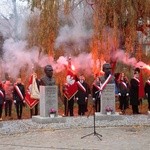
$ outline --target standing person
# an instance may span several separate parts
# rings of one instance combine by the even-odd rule
[[[70,116],[68,115],[73,116],[74,116],[74,104],[75,98],[73,95],[69,100],[69,97],[68,99],[66,95],[65,97],[65,94],[64,95],[64,107],[65,105],[64,112],[65,117],[66,116]],[[67,89],[68,89],[68,85],[66,83],[63,88],[63,93],[65,93],[66,93]]]
[[[95,110],[95,112],[100,112],[100,102],[101,104],[100,97],[100,78],[96,76],[96,78],[93,83],[92,88],[92,93],[93,99]]]
[[[64,112],[63,116],[68,116],[68,101],[66,97],[64,96],[63,95],[63,100],[64,108]]]
[[[5,96],[5,117],[9,116],[9,119],[12,119],[11,114],[12,114],[12,110],[13,96],[13,87],[12,83],[8,80],[6,80],[4,84]]]
[[[67,77],[66,78],[66,82],[63,87],[64,102],[65,108],[65,114],[67,117],[70,113],[70,116],[74,116],[74,108],[75,94],[76,94],[78,90],[77,83],[78,79],[76,75],[73,73],[71,72],[73,71],[68,71]]]
[[[89,90],[89,85],[85,82],[85,78],[82,74],[80,77],[79,75],[79,81],[77,81],[78,89],[78,91],[76,95],[75,94],[76,101],[77,99],[78,109],[78,115],[82,116],[85,115],[86,109],[87,109],[86,106],[88,105],[86,105],[88,101],[88,97],[91,93]]]
[[[73,96],[70,100],[66,100],[68,101],[68,106],[67,110],[68,108],[67,112],[67,114],[68,112],[70,116],[74,116],[74,103],[75,97]]]
[[[122,114],[125,114],[125,112],[128,106],[128,102],[129,90],[129,83],[127,78],[124,73],[120,73],[118,81],[118,93],[120,105],[120,107]]]
[[[17,118],[19,119],[23,118],[22,117],[23,106],[25,105],[25,88],[23,84],[21,82],[21,78],[18,78],[15,84],[14,83],[13,95],[14,103],[16,108]]]
[[[147,96],[148,104],[148,112],[150,115],[150,77],[149,77],[145,84],[144,90],[145,92],[146,98]]]
[[[70,116],[74,116],[73,110],[74,104],[74,97],[73,97],[70,99],[66,98],[68,97],[64,95],[66,94],[63,95],[64,103],[64,116],[68,116],[70,112]],[[68,84],[66,82],[63,87],[63,93],[65,93],[66,92],[68,88]]]
[[[132,79],[130,81],[130,89],[129,93],[130,97],[130,103],[132,106],[133,115],[134,114],[140,114],[139,111],[138,105],[140,104],[139,101],[139,82],[140,84],[139,77],[140,69],[138,68],[137,67],[134,71],[134,75]]]
[[[2,114],[3,106],[5,99],[5,92],[3,86],[3,85],[0,81],[0,121],[2,121]]]

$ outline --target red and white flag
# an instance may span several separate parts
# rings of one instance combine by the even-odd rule
[[[31,109],[37,104],[39,103],[39,99],[34,98],[30,95],[32,95],[32,88],[33,90],[32,86],[36,84],[33,82],[36,82],[33,75],[31,75],[29,82],[29,86],[28,87],[25,95],[25,99],[26,103],[29,107]]]
[[[77,82],[76,81],[76,77],[71,70],[68,69],[66,80],[65,88],[64,92],[64,96],[69,100],[77,93],[78,89]]]

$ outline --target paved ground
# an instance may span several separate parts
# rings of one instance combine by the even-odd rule
[[[150,126],[131,126],[127,127],[102,127],[96,128],[96,133],[98,133],[102,135],[102,140],[99,140],[98,136],[93,134],[82,139],[80,138],[91,133],[94,131],[92,127],[91,128],[87,128],[79,127],[67,129],[62,129],[56,130],[47,128],[40,129],[35,131],[10,135],[0,135],[0,149],[3,150],[150,150]]]

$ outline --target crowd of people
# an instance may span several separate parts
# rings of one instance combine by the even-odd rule
[[[27,89],[25,89],[25,85],[22,82],[21,78],[17,78],[16,82],[13,84],[10,80],[6,80],[6,81],[0,83],[0,120],[2,120],[3,107],[5,115],[4,113],[5,118],[9,119],[13,119],[12,116],[12,107],[14,103],[14,107],[15,105],[17,119],[22,119],[23,109],[27,102],[28,102],[32,99],[32,103],[35,105],[28,105],[30,109],[30,117],[32,117],[34,115],[38,115],[39,105],[39,86],[42,85],[46,86],[49,85],[54,85],[55,83],[55,82],[52,76],[53,74],[53,69],[51,65],[47,65],[44,69],[45,74],[46,75],[39,80],[37,77],[37,74],[35,73],[32,74],[29,81],[30,82]],[[38,88],[33,90],[34,85],[31,84],[33,84],[33,80],[35,80],[36,88]],[[31,92],[32,90],[32,94],[31,96]],[[27,103],[29,104],[31,103]]]
[[[65,95],[61,96],[64,98],[63,105],[64,103],[64,116],[74,116],[74,104],[77,103],[78,109],[78,115],[80,116],[84,116],[87,111],[88,113],[88,104],[90,99],[91,99],[95,112],[100,112],[101,110],[101,93],[104,87],[108,84],[115,84],[115,89],[116,87],[115,93],[119,101],[119,105],[120,113],[122,114],[126,114],[126,111],[129,107],[131,104],[132,113],[135,114],[140,114],[139,108],[140,100],[141,102],[141,97],[139,97],[139,89],[140,79],[139,81],[140,70],[139,68],[135,68],[133,73],[133,77],[129,80],[125,74],[124,72],[119,73],[119,75],[117,79],[116,77],[112,75],[111,68],[111,64],[107,63],[103,65],[103,70],[104,74],[101,76],[96,76],[91,86],[90,86],[86,80],[84,75],[82,74],[78,76],[80,77],[76,77],[77,91],[69,100]],[[0,83],[0,120],[2,120],[3,107],[4,109],[4,116],[9,119],[12,119],[12,107],[14,103],[17,119],[22,119],[23,108],[26,104],[25,98],[26,96],[26,92],[25,87],[21,80],[21,78],[17,78],[16,82],[13,84],[9,79],[2,83]],[[47,65],[44,70],[46,75],[39,80],[35,74],[34,73],[35,80],[39,91],[39,86],[42,85],[48,86],[55,85],[55,80],[53,77],[53,68],[49,65]],[[147,109],[149,114],[150,112],[150,78],[148,78],[148,79],[145,83],[144,91],[147,99],[148,104]],[[38,115],[39,105],[39,100],[34,107],[30,108],[30,117],[32,117],[32,115]],[[63,92],[64,93],[66,89],[64,87]],[[27,89],[30,91],[30,87]]]
[[[21,81],[21,78],[17,78],[16,83],[14,85],[8,80],[6,80],[3,84],[1,81],[0,86],[0,120],[2,120],[2,116],[3,108],[4,107],[5,118],[12,119],[12,106],[14,102],[15,105],[17,118],[19,119],[23,118],[22,117],[23,106],[25,105],[25,88]]]
[[[96,76],[91,86],[86,83],[84,75],[79,76],[78,82],[81,84],[78,87],[78,92],[70,99],[65,98],[65,103],[64,101],[65,109],[65,116],[68,116],[70,111],[70,116],[74,116],[74,109],[73,111],[74,106],[74,102],[77,102],[78,106],[78,115],[80,116],[85,115],[85,112],[88,112],[87,107],[88,101],[92,98],[93,105],[95,112],[101,112],[101,96],[102,88],[111,83],[115,84],[115,91],[116,99],[119,100],[119,106],[120,114],[126,114],[127,110],[127,109],[131,108],[128,106],[131,106],[132,114],[138,114],[142,113],[139,110],[139,106],[142,100],[142,97],[140,97],[139,93],[140,79],[139,81],[140,73],[140,69],[136,67],[133,71],[133,77],[129,80],[127,76],[126,76],[124,72],[119,73],[118,77],[112,76],[111,65],[107,63],[103,65],[103,69],[104,75],[100,76]],[[148,103],[147,112],[150,113],[150,78],[145,82],[145,86],[143,87],[144,93],[145,96],[143,98],[146,98]]]

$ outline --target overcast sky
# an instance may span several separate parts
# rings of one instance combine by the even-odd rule
[[[12,8],[13,8],[12,4],[12,0],[0,0],[0,14],[6,16],[4,17],[9,17],[12,12]],[[27,5],[27,4],[26,0],[25,2],[21,2],[20,0],[16,0],[18,6],[20,6],[21,4],[22,7]]]

